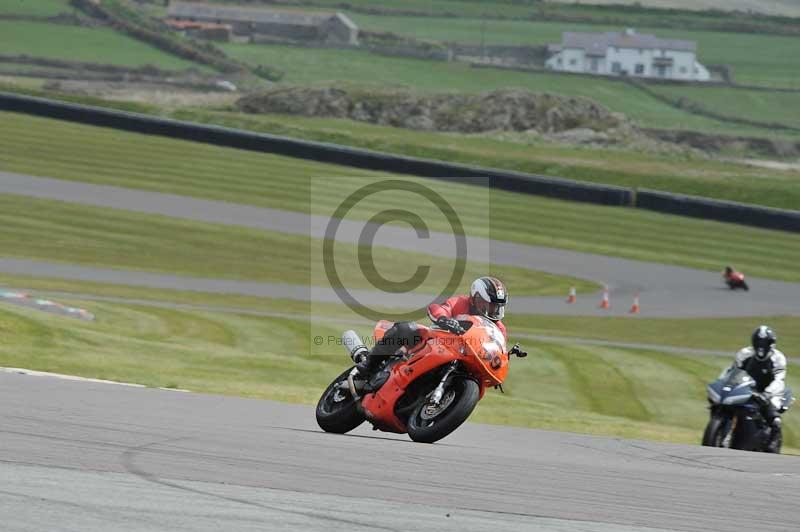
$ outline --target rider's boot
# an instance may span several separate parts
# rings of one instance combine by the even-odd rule
[[[776,454],[781,452],[780,451],[782,440],[782,422],[780,417],[778,415],[772,420],[771,427],[770,439],[767,445],[767,452]]]

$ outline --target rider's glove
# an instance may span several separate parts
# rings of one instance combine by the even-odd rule
[[[764,406],[768,403],[768,400],[764,394],[760,393],[753,393],[752,395],[752,399],[758,404],[763,407]]]
[[[527,357],[528,353],[527,352],[522,350],[519,344],[520,343],[515,343],[510,349],[508,354],[511,355],[515,355],[520,358],[522,358]]]
[[[436,325],[440,328],[449,331],[458,335],[462,335],[466,332],[465,330],[456,319],[443,316],[436,320]]]

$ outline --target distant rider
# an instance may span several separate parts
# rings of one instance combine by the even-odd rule
[[[762,409],[763,415],[772,428],[771,437],[768,446],[769,452],[778,452],[781,439],[781,428],[782,422],[779,414],[788,408],[784,394],[787,363],[785,355],[775,347],[777,338],[773,330],[765,325],[761,325],[753,333],[751,339],[751,346],[741,349],[737,354],[735,360],[735,366],[746,371],[756,382],[757,393],[753,397]]]
[[[455,296],[448,299],[442,304],[431,304],[428,308],[428,315],[438,328],[460,335],[466,332],[455,317],[461,315],[480,315],[494,322],[507,339],[506,329],[502,321],[508,297],[504,284],[496,278],[485,276],[477,279],[472,283],[469,295]],[[369,353],[355,354],[354,359],[363,358],[356,366],[360,375],[366,378],[370,377],[384,360],[394,355],[401,346],[411,350],[421,339],[417,324],[410,322],[397,322],[385,333],[383,338],[375,345]],[[516,345],[508,353],[521,357],[528,355]]]

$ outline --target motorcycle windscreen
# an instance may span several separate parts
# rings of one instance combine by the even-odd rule
[[[753,384],[754,382],[753,378],[744,370],[737,368],[730,368],[719,378],[723,382],[723,386],[733,388],[737,387],[743,384]]]

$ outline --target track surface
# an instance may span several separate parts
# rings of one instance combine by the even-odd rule
[[[358,429],[353,435],[339,436],[318,432],[310,407],[269,402],[0,373],[0,469],[4,481],[0,491],[0,520],[5,531],[211,530],[491,530],[621,531],[646,530],[785,531],[794,528],[800,515],[795,499],[800,486],[800,460],[790,457],[483,425],[467,425],[437,445],[414,444],[404,437]]]
[[[641,292],[647,315],[655,317],[714,317],[772,315],[800,315],[800,284],[752,278],[748,280],[752,287],[745,305],[740,304],[737,295],[722,287],[718,274],[704,271],[557,249],[476,238],[469,238],[470,258],[498,264],[526,267],[546,272],[594,280],[609,285],[612,291],[612,312],[597,309],[598,297],[581,297],[576,305],[564,305],[563,297],[513,297],[513,312],[579,315],[625,314],[634,293]],[[0,193],[8,193],[146,213],[316,237],[324,236],[327,219],[299,213],[115,187],[0,173]],[[338,297],[331,289],[302,287],[282,284],[195,278],[190,277],[8,259],[0,261],[0,272],[172,289],[241,294],[338,303]],[[454,256],[453,237],[447,234],[432,233],[429,239],[420,239],[409,229],[383,226],[379,234],[381,245],[449,257]],[[433,296],[422,294],[388,295],[380,291],[359,290],[353,292],[359,301],[372,306],[389,302],[401,308],[416,307],[430,302]],[[336,236],[338,241],[356,243],[364,224],[345,221]]]

